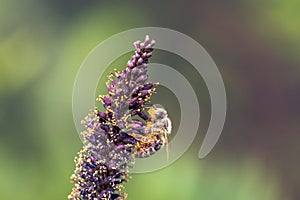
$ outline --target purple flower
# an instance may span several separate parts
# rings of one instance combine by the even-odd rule
[[[80,151],[78,155],[75,159],[76,167],[75,173],[73,174],[71,178],[75,185],[76,186],[72,191],[68,198],[76,200],[87,199],[92,199],[90,200],[99,199],[126,199],[126,194],[121,192],[122,188],[122,183],[127,181],[128,177],[128,173],[118,170],[114,164],[109,165],[105,164],[100,160],[95,157],[85,148]]]
[[[127,195],[122,190],[123,188],[122,183],[128,181],[128,171],[133,165],[136,157],[146,157],[154,153],[161,148],[165,141],[159,130],[156,135],[152,135],[150,123],[156,123],[149,113],[145,105],[154,93],[158,83],[151,83],[147,82],[148,77],[147,70],[149,59],[152,55],[153,49],[155,42],[146,36],[144,42],[138,41],[134,43],[135,49],[135,53],[128,62],[126,69],[120,72],[116,70],[113,74],[109,75],[107,84],[108,95],[100,95],[97,100],[103,103],[104,112],[96,109],[87,116],[81,123],[87,128],[81,133],[84,142],[84,146],[75,159],[76,167],[75,171],[71,178],[75,186],[68,198],[74,200],[126,199]],[[131,118],[138,115],[139,119]],[[164,124],[157,128],[163,128]]]

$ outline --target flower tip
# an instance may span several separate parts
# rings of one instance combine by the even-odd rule
[[[149,35],[146,35],[145,38],[144,42],[145,40],[145,44],[146,43],[150,42],[150,38]]]
[[[141,41],[139,40],[135,42],[134,41],[134,45],[136,49],[139,49],[141,46]]]
[[[156,42],[154,41],[156,40],[152,40],[150,44],[151,44],[152,48],[154,46]]]

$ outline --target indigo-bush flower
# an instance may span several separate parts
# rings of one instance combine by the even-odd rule
[[[92,200],[95,199],[126,199],[126,194],[119,193],[122,189],[122,185],[120,185],[122,182],[127,181],[127,176],[128,176],[126,172],[117,168],[113,166],[109,166],[105,164],[100,160],[95,157],[84,147],[79,153],[75,160],[76,165],[76,169],[74,173],[71,177],[72,181],[75,183],[75,187],[72,192],[69,196],[69,199],[77,199],[75,200],[88,199]]]
[[[143,42],[138,41],[134,42],[135,49],[135,53],[128,62],[126,69],[121,72],[115,70],[108,78],[107,87],[108,91],[108,95],[101,95],[96,99],[101,102],[106,112],[102,112],[97,108],[88,115],[81,123],[87,128],[81,134],[83,138],[84,146],[75,159],[76,168],[71,178],[75,186],[68,198],[74,200],[100,200],[126,199],[127,195],[122,190],[123,188],[122,183],[128,181],[128,177],[129,168],[133,167],[135,158],[141,158],[150,156],[157,151],[167,142],[166,133],[169,133],[168,124],[170,125],[170,121],[163,121],[167,115],[165,110],[152,105],[148,103],[151,97],[155,92],[158,83],[147,82],[148,77],[147,70],[149,59],[152,55],[153,49],[155,42],[147,36]]]

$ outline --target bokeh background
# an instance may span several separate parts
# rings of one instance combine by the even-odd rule
[[[174,29],[189,35],[205,47],[216,63],[224,79],[228,97],[228,110],[226,123],[221,138],[209,156],[202,160],[198,160],[198,152],[210,119],[210,105],[209,96],[203,80],[181,61],[166,58],[170,56],[167,52],[155,53],[163,56],[154,56],[153,61],[170,65],[182,72],[190,81],[198,95],[201,112],[200,128],[196,140],[182,158],[167,168],[156,172],[144,174],[135,174],[126,187],[130,200],[150,199],[225,200],[300,200],[300,168],[300,125],[300,72],[299,68],[300,36],[300,1],[294,0],[238,1],[234,0],[224,1],[154,1],[50,0],[0,0],[0,200],[41,200],[66,199],[72,187],[69,178],[74,169],[73,159],[82,144],[76,131],[72,116],[72,87],[81,62],[98,43],[116,33],[133,28],[147,26],[156,26]],[[180,114],[177,103],[166,98],[170,94],[166,88],[161,87],[154,99],[167,107],[175,123],[175,131]]]

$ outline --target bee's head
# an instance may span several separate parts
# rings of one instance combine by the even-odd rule
[[[151,118],[154,119],[162,119],[166,117],[167,115],[167,111],[163,108],[158,107],[154,106],[152,108],[151,106],[148,110],[148,112]]]

